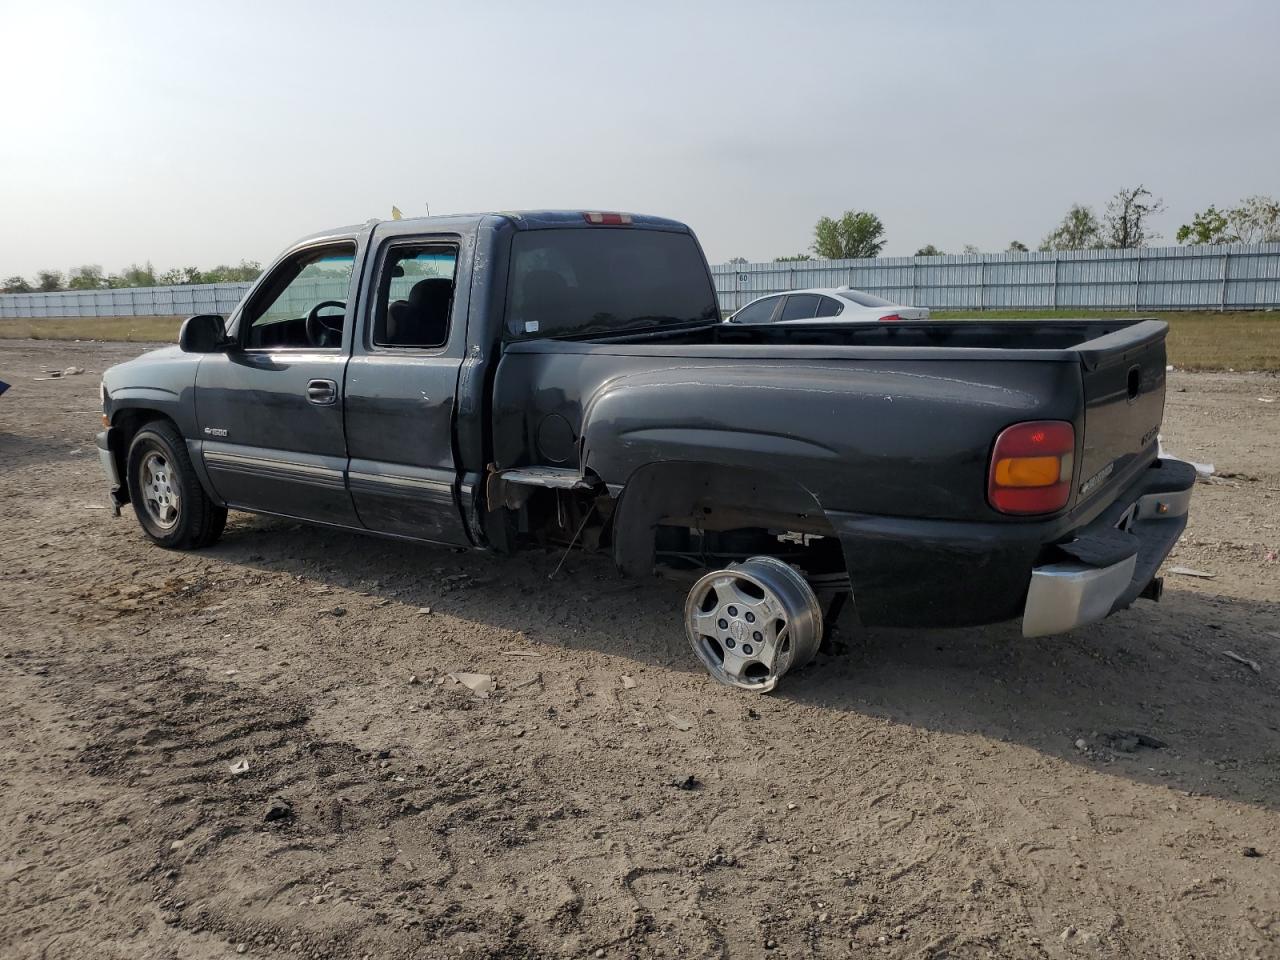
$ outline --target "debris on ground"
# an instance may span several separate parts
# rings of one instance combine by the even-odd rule
[[[682,780],[676,781],[673,785],[678,789],[689,791],[700,790],[703,785],[701,781],[697,779],[694,775],[691,774]]]
[[[1114,733],[1104,734],[1099,738],[1113,749],[1125,753],[1135,753],[1140,746],[1150,749],[1164,749],[1168,743],[1143,733],[1131,731],[1118,731]]]
[[[1206,579],[1212,579],[1216,578],[1217,574],[1182,566],[1174,566],[1167,569],[1168,574],[1187,576]]]
[[[1198,479],[1207,479],[1215,473],[1215,468],[1213,463],[1202,463],[1186,460],[1192,465],[1196,471]],[[1168,451],[1163,447],[1162,436],[1158,434],[1158,456],[1163,459],[1184,459]]]
[[[241,775],[248,772],[250,768],[249,760],[245,758],[239,758],[231,763],[228,768],[233,775]]]
[[[1223,651],[1223,655],[1227,658],[1246,666],[1256,674],[1260,674],[1262,671],[1261,665],[1256,661],[1242,656],[1232,651]]]
[[[417,615],[430,615],[432,612],[432,608],[428,606],[417,609]]]
[[[1242,849],[1242,856],[1249,858],[1259,858],[1264,855],[1254,846],[1247,846]]]
[[[621,684],[624,689],[633,689],[637,686],[637,682],[633,677],[623,674],[625,675],[621,675]]]
[[[495,688],[495,679],[492,675],[467,672],[451,672],[446,675],[454,681],[467,687],[477,698],[487,699]]]
[[[264,822],[274,822],[292,818],[293,816],[293,809],[291,803],[286,799],[279,797],[274,797],[269,803],[263,817]]]
[[[677,730],[684,731],[688,731],[692,729],[692,723],[673,714],[667,714],[667,719]]]

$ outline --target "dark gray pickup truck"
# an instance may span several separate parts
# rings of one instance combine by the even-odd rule
[[[608,550],[626,574],[681,573],[692,581],[684,616],[692,648],[717,680],[762,691],[815,653],[836,606],[848,599],[865,624],[953,626],[1022,618],[1025,635],[1047,635],[1087,624],[1161,591],[1156,571],[1185,525],[1195,470],[1156,453],[1165,391],[1165,324],[1155,320],[947,321],[749,326],[721,323],[712,278],[692,231],[670,219],[609,213],[531,212],[375,222],[307,237],[269,267],[229,318],[198,316],[185,321],[179,344],[108,369],[101,389],[106,429],[97,440],[115,504],[132,503],[145,533],[162,547],[197,548],[217,541],[230,507],[392,537],[508,552],[530,544]]]

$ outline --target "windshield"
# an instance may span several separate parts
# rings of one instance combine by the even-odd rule
[[[866,293],[861,291],[851,290],[842,290],[837,292],[839,296],[861,306],[868,307],[877,307],[894,306],[893,302]]]
[[[519,339],[573,336],[695,321],[718,320],[720,316],[714,289],[699,249],[690,234],[650,230],[586,228],[521,231],[513,239],[507,326],[509,336]]]

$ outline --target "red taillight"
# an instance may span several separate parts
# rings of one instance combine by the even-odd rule
[[[584,212],[583,215],[585,220],[589,223],[597,225],[625,225],[633,223],[630,214],[594,212]]]
[[[887,322],[900,321],[901,319],[900,315],[896,314],[885,315],[878,318],[878,322]]]
[[[1000,433],[994,445],[989,469],[988,498],[992,507],[1006,514],[1041,514],[1055,512],[1066,505],[1070,497],[1075,445],[1074,427],[1067,421],[1035,421],[1012,425]]]

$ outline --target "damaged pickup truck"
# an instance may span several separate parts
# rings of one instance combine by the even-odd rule
[[[869,325],[812,322],[756,326],[722,323],[706,259],[689,228],[667,219],[611,213],[531,212],[372,222],[303,239],[266,270],[230,317],[192,316],[182,327],[180,344],[110,368],[101,387],[106,429],[97,439],[115,505],[131,504],[146,535],[165,548],[199,548],[215,543],[232,508],[397,538],[506,552],[531,544],[606,550],[629,576],[680,573],[692,583],[684,613],[691,647],[716,680],[761,692],[814,655],[837,606],[848,599],[863,624],[935,626],[986,624],[1020,617],[1028,637],[1067,631],[1161,593],[1156,571],[1185,526],[1195,470],[1156,453],[1164,403],[1166,324],[1157,320],[915,321]]]

